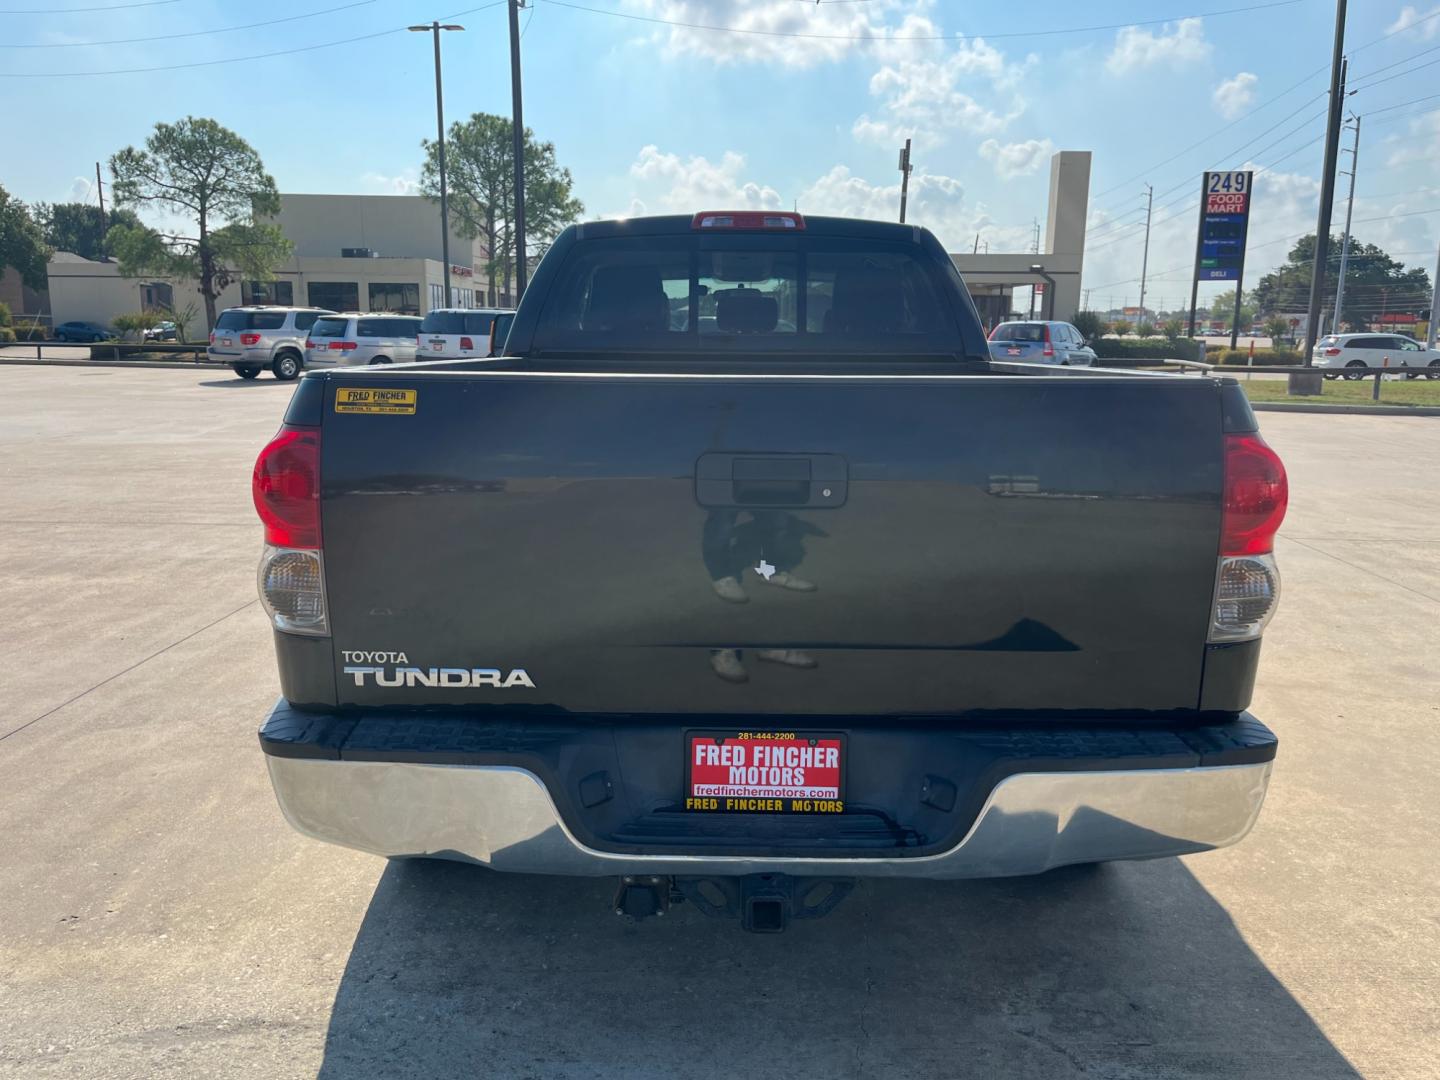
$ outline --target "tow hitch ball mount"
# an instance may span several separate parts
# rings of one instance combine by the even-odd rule
[[[784,931],[791,919],[814,919],[830,913],[852,890],[856,881],[845,878],[797,877],[781,874],[755,874],[739,877],[717,877],[713,878],[630,875],[620,877],[613,907],[616,914],[636,920],[665,915],[673,904],[689,900],[703,915],[739,919],[744,930],[759,933],[778,933]]]

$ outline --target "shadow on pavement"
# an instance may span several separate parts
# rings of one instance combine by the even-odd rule
[[[613,879],[571,879],[499,874],[456,862],[395,861],[385,870],[358,935],[334,1003],[320,1076],[328,1080],[381,1076],[644,1077],[780,1076],[799,1079],[851,1077],[1252,1077],[1324,1080],[1359,1076],[1241,938],[1229,917],[1179,859],[1065,870],[1037,877],[953,882],[865,880],[834,914],[775,936],[751,935],[681,904],[667,917],[633,925],[611,914]]]
[[[247,380],[236,375],[230,378],[202,381],[196,385],[206,387],[236,388],[241,387],[275,386],[288,387],[293,390],[296,383],[292,381],[288,382],[262,376],[252,380]]]

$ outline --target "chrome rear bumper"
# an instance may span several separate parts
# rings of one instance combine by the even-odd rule
[[[995,786],[968,833],[952,849],[928,856],[865,858],[738,857],[725,855],[621,854],[585,846],[569,831],[543,783],[530,771],[512,767],[266,757],[282,813],[298,831],[314,838],[386,856],[434,856],[476,862],[501,871],[588,876],[631,874],[718,876],[775,873],[798,875],[964,878],[1034,874],[1065,864],[1172,856],[1223,847],[1241,840],[1253,826],[1263,803],[1271,771],[1271,762],[1215,767],[1079,772],[1034,772],[1011,775]]]

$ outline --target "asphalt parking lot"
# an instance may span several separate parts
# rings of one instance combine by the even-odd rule
[[[455,864],[394,863],[308,841],[289,830],[275,807],[253,732],[277,692],[269,633],[253,592],[259,533],[248,495],[252,458],[277,425],[292,388],[266,377],[249,384],[224,372],[4,367],[0,441],[0,838],[0,1077],[715,1077],[1084,1077],[1433,1078],[1440,1067],[1440,661],[1440,419],[1264,414],[1262,428],[1290,466],[1293,502],[1279,548],[1286,595],[1268,634],[1254,709],[1282,738],[1270,799],[1254,834],[1237,848],[1197,856],[992,882],[865,883],[833,916],[777,937],[750,935],[681,907],[669,918],[631,926],[609,913],[610,882],[502,876]]]

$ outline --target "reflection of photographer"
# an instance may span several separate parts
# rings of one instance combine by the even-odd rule
[[[793,572],[805,557],[805,537],[829,535],[822,530],[784,511],[713,509],[707,516],[702,536],[702,556],[716,595],[729,603],[744,604],[750,600],[742,584],[747,566],[766,584],[793,592],[814,593],[818,586]],[[716,675],[728,682],[745,683],[750,678],[743,664],[743,649],[719,649],[710,651],[710,664]],[[808,652],[792,649],[756,649],[753,654],[760,660],[803,670],[817,668],[819,663]],[[741,513],[749,516],[741,522]]]
[[[742,585],[745,569],[753,567],[764,584],[797,592],[815,592],[818,586],[793,572],[805,557],[805,537],[829,535],[822,530],[784,511],[712,509],[707,516],[702,535],[702,557],[716,594],[730,603],[746,603],[749,599]],[[749,514],[748,521],[738,521],[741,513]]]

